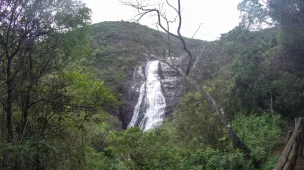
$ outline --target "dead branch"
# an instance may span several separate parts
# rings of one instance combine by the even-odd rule
[[[166,20],[169,25],[168,19],[162,15],[159,9],[153,8],[148,8],[147,9],[148,5],[144,6],[140,5],[142,4],[137,0],[135,5],[127,1],[127,2],[120,0],[123,4],[132,7],[136,9],[140,12],[138,16],[139,16],[139,20],[144,16],[149,13],[156,13],[157,15],[158,23],[157,23],[160,28],[170,36],[172,36],[180,40],[182,44],[183,50],[187,53],[189,60],[186,71],[183,71],[181,67],[176,65],[172,62],[168,61],[166,57],[165,58],[166,53],[160,56],[156,56],[152,54],[143,53],[144,56],[160,61],[166,64],[174,70],[178,72],[184,79],[194,86],[197,91],[204,97],[213,108],[214,110],[220,118],[222,123],[224,124],[234,144],[248,156],[250,155],[251,151],[245,144],[237,135],[233,129],[223,110],[220,106],[211,95],[202,88],[197,81],[190,76],[190,72],[192,64],[193,57],[191,52],[186,44],[185,40],[181,34],[182,19],[181,8],[181,0],[178,0],[178,7],[176,8],[172,5],[166,0],[168,6],[172,8],[176,12],[178,16],[178,23],[177,34],[172,33],[169,29],[169,27],[165,28],[162,23],[162,19]],[[192,70],[200,59],[201,56],[198,56],[193,66]],[[170,41],[170,38],[167,39]]]
[[[193,35],[192,38],[193,39],[196,34],[199,30],[202,24],[201,22],[199,25],[199,26]]]

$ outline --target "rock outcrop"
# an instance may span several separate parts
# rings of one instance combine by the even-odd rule
[[[164,63],[160,63],[161,67],[162,82],[164,95],[166,102],[167,106],[166,111],[166,116],[170,115],[172,113],[181,97],[183,93],[183,86],[181,82],[181,78],[177,71],[174,70]]]
[[[124,128],[126,128],[131,119],[133,114],[134,108],[138,100],[141,85],[145,80],[145,66],[147,62],[143,62],[145,63],[140,63],[134,68],[134,72],[131,78],[130,75],[130,80],[125,83],[123,90],[123,94],[122,98],[124,106],[121,112],[121,116],[123,123]],[[168,65],[164,63],[160,63],[159,72],[161,76],[161,79],[163,94],[165,98],[167,107],[166,106],[165,117],[169,116],[173,111],[182,95],[183,91],[183,87],[181,83],[181,79],[179,75],[175,70],[171,69]]]

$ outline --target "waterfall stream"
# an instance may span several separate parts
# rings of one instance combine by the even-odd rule
[[[144,131],[152,129],[162,124],[165,110],[166,106],[165,99],[162,93],[161,83],[159,73],[159,63],[158,59],[153,61],[149,61],[146,65],[145,69],[146,81],[141,85],[140,90],[138,101],[134,109],[133,116],[128,126],[129,127],[138,126]]]

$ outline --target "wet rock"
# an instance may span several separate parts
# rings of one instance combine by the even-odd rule
[[[126,128],[128,124],[132,118],[133,112],[138,100],[140,89],[141,84],[145,81],[145,67],[146,63],[140,63],[134,68],[134,72],[131,79],[126,82],[123,88],[123,92],[122,99],[124,106],[121,112],[121,120],[122,118],[124,128]],[[180,99],[183,93],[183,87],[181,82],[181,78],[177,72],[169,67],[166,63],[160,63],[159,71],[161,79],[163,94],[164,95],[167,107],[166,106],[165,116],[171,115]]]

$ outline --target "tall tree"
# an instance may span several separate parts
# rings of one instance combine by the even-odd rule
[[[288,48],[294,47],[293,49],[296,51],[303,51],[304,48],[302,43],[300,43],[303,38],[304,33],[304,5],[303,1],[299,0],[287,0],[289,1],[281,0],[267,0],[263,1],[255,0],[243,0],[238,6],[238,7],[242,14],[242,19],[243,17],[242,23],[250,27],[257,27],[260,25],[266,24],[276,25],[282,29],[282,35],[284,45]],[[262,27],[259,27],[260,29],[266,26]]]
[[[102,117],[96,113],[104,113],[116,108],[118,102],[112,92],[101,82],[94,79],[86,68],[74,67],[79,64],[76,59],[87,56],[90,51],[88,47],[87,29],[86,25],[90,22],[90,10],[84,4],[77,0],[0,0],[0,104],[0,109],[4,112],[1,116],[0,157],[0,169],[79,169],[86,169],[88,153],[86,149],[89,143],[88,130],[92,125],[91,119]]]
[[[59,53],[61,47],[64,46],[64,40],[60,34],[73,29],[78,28],[88,23],[90,16],[90,10],[78,1],[70,0],[17,0],[13,1],[9,0],[1,0],[0,3],[1,8],[0,17],[0,64],[2,69],[1,76],[1,82],[0,87],[6,91],[2,91],[1,104],[6,113],[7,125],[7,141],[14,141],[13,116],[17,109],[15,103],[20,99],[20,108],[23,115],[23,131],[27,123],[28,111],[34,105],[40,102],[42,99],[34,99],[32,95],[36,84],[42,77],[58,68],[58,64],[65,59]]]
[[[278,41],[280,48],[276,50],[277,59],[276,61],[279,65],[279,70],[274,71],[281,74],[278,76],[271,75],[277,78],[272,84],[282,84],[281,86],[277,86],[277,94],[276,101],[271,100],[275,109],[287,116],[300,114],[302,112],[300,106],[303,102],[303,98],[300,94],[304,91],[301,87],[301,79],[303,79],[304,49],[302,41],[304,37],[304,3],[300,0],[267,0],[263,1],[251,0],[244,0],[239,4],[239,8],[243,14],[243,25],[251,25],[253,28],[257,24],[263,23],[264,21],[260,16],[264,16],[262,18],[269,18],[271,24],[277,28],[274,28],[280,30]],[[246,20],[246,18],[256,21],[256,23],[250,22],[250,20]],[[286,84],[293,84],[290,86],[286,86]]]

